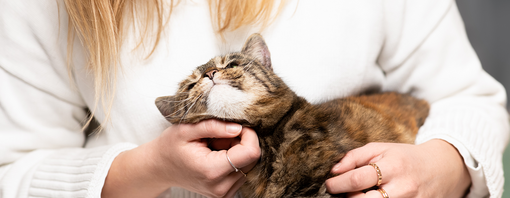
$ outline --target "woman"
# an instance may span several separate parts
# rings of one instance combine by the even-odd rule
[[[419,133],[415,145],[389,144],[370,144],[350,152],[331,172],[344,173],[326,182],[329,193],[349,192],[352,197],[467,197],[501,197],[503,183],[501,157],[508,138],[507,114],[504,108],[506,100],[503,87],[483,71],[477,58],[468,41],[454,1],[393,2],[373,1],[227,1],[218,4],[204,0],[175,2],[163,1],[58,1],[50,0],[16,1],[0,0],[0,108],[0,187],[3,197],[153,197],[170,193],[176,197],[196,197],[197,193],[211,197],[232,197],[245,180],[233,167],[247,173],[261,156],[255,132],[236,124],[211,120],[192,125],[169,125],[154,106],[154,98],[174,93],[178,82],[194,68],[214,56],[239,49],[246,38],[253,32],[262,31],[271,52],[274,69],[296,93],[314,102],[361,93],[367,90],[395,91],[408,93],[431,102],[431,113]],[[80,130],[87,118],[84,108],[90,108],[103,127],[102,131],[86,138]],[[202,138],[222,139],[212,144],[218,151],[211,151]],[[379,191],[374,190],[364,193],[360,191],[378,184],[379,174],[382,178]]]

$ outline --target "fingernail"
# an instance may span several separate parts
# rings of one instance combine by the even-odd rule
[[[339,169],[341,165],[341,163],[336,163],[338,164],[334,165],[333,169],[332,167],[332,172],[337,172]]]
[[[232,123],[230,123],[226,125],[226,129],[227,133],[233,134],[237,134],[242,130],[242,126],[238,124]]]

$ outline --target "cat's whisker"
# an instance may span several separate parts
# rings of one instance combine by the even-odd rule
[[[190,110],[191,110],[194,105],[203,94],[202,94],[197,97],[196,98],[191,104],[191,106],[189,107],[181,118],[179,122],[179,124],[181,124],[183,120],[187,115],[189,111]]]
[[[172,103],[179,102],[183,102],[189,100],[190,98],[182,100],[161,100],[163,101]]]
[[[177,110],[173,113],[166,116],[167,117],[171,117],[185,108],[190,105],[194,104],[194,102],[192,103],[187,104],[181,108]],[[201,95],[195,98],[194,97],[193,100],[197,99],[203,95],[202,93]],[[192,99],[193,98],[187,98],[189,99],[185,99],[188,100]]]
[[[164,116],[169,118],[173,116],[185,108],[187,105],[184,106],[173,113],[166,116]]]
[[[185,118],[189,111],[190,110],[191,110],[194,105],[203,95],[203,93],[201,94],[195,99],[194,100],[192,104],[184,114],[181,119],[179,123],[180,124],[184,118]]]
[[[184,100],[180,100],[179,104],[180,104],[187,101],[191,99],[192,98],[188,98]]]

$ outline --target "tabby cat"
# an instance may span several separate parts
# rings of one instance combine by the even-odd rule
[[[258,134],[262,154],[259,162],[247,175],[247,181],[240,190],[245,198],[313,197],[336,197],[341,195],[331,195],[326,192],[325,181],[332,176],[330,170],[348,151],[371,142],[386,142],[413,143],[418,129],[424,122],[428,114],[429,106],[427,102],[407,95],[390,92],[362,95],[332,100],[320,104],[312,105],[303,98],[296,95],[277,75],[273,73],[269,51],[262,37],[258,34],[253,34],[246,42],[240,52],[219,56],[196,68],[190,76],[180,83],[180,87],[175,95],[156,98],[156,106],[171,124],[188,123],[196,123],[202,120],[212,118],[240,123],[244,126],[253,128]]]

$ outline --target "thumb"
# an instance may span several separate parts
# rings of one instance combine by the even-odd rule
[[[182,135],[185,140],[191,141],[204,138],[231,138],[239,136],[242,130],[242,126],[238,124],[234,123],[224,122],[212,119],[208,120],[202,121],[196,124],[181,124],[181,130]]]

